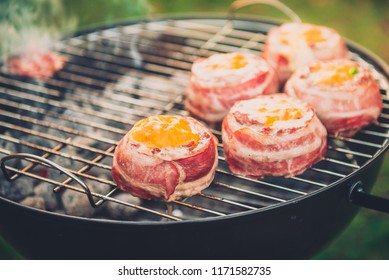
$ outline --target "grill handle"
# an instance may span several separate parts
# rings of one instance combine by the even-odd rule
[[[236,11],[237,10],[244,7],[255,4],[263,4],[271,6],[277,9],[282,12],[286,15],[294,22],[302,22],[299,16],[291,9],[283,3],[279,1],[275,0],[239,0],[235,1],[230,5],[228,17],[230,20],[233,19]]]
[[[350,202],[351,202],[356,205],[375,210],[387,213],[389,213],[389,199],[383,198],[378,196],[372,195],[364,191],[362,181],[357,181],[359,182],[354,183],[350,189],[349,198]]]
[[[45,158],[36,155],[25,153],[14,153],[16,154],[11,154],[2,158],[0,164],[1,169],[5,177],[9,181],[13,181],[15,177],[10,176],[7,171],[7,166],[4,164],[9,160],[17,158],[28,159],[33,160],[36,162],[45,164],[52,167],[56,169],[62,173],[65,174],[73,180],[77,182],[83,189],[92,207],[96,207],[98,206],[95,202],[92,194],[88,186],[78,177],[63,167]]]

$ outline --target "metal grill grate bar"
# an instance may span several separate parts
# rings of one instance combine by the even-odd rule
[[[205,208],[192,204],[186,203],[182,201],[174,201],[174,203],[180,205],[180,206],[184,206],[190,208],[201,211],[217,216],[225,216],[226,214],[220,212]]]
[[[242,189],[228,184],[225,184],[220,182],[216,182],[213,184],[220,186],[237,191],[259,197],[264,198],[279,202],[285,202],[286,200],[273,197],[260,193],[247,190]],[[262,181],[261,183],[263,183]]]
[[[97,140],[100,142],[111,144],[113,145],[117,144],[117,142],[107,138],[103,137],[96,137],[92,135],[73,129],[53,123],[45,121],[43,121],[29,117],[24,116],[19,114],[11,113],[7,111],[3,110],[0,109],[0,115],[17,120],[28,122],[32,124],[35,124],[44,127],[48,129],[50,128],[55,129],[62,132],[75,135],[76,136],[83,136],[81,137]]]
[[[312,170],[317,171],[319,172],[328,174],[343,178],[347,176],[344,174],[339,174],[341,173],[326,170],[314,167],[311,167]]]
[[[174,216],[173,216],[147,208],[129,203],[124,202],[113,198],[96,193],[92,192],[92,196],[108,201],[112,201],[116,203],[124,205],[143,211],[153,214],[176,221],[180,221],[182,220],[178,218]],[[7,166],[6,169],[15,173],[25,175],[32,178],[49,183],[54,185],[58,184],[58,182],[47,178],[30,173],[20,171],[20,170]],[[61,186],[74,191],[82,193],[86,193],[83,189],[77,188],[73,186],[61,183],[60,184]]]
[[[340,136],[336,136],[336,137],[329,135],[329,137],[334,139],[341,140],[345,142],[355,143],[358,144],[371,147],[378,148],[382,148],[382,145],[369,142],[362,140],[360,140],[352,138],[348,138]]]
[[[28,94],[21,91],[17,91],[10,89],[6,89],[2,88],[4,93],[17,98],[22,98],[29,102],[34,102],[41,103],[43,108],[46,104],[47,105],[61,109],[67,109],[92,116],[96,116],[102,119],[130,125],[134,125],[135,121],[132,121],[127,118],[124,118],[103,112],[98,111],[80,106],[68,103],[63,103],[59,101],[54,100],[40,97]]]
[[[315,185],[322,186],[324,185],[319,183],[318,183],[314,181],[310,181],[310,183]],[[300,180],[301,182],[302,179],[293,178],[293,179]],[[224,160],[224,158],[220,157],[221,160]],[[308,180],[303,180],[306,182],[308,182]],[[339,162],[338,160],[337,162]]]
[[[352,150],[340,148],[338,147],[334,147],[329,145],[328,148],[329,149],[341,152],[345,154],[349,154],[363,157],[368,158],[369,158],[369,159],[373,157],[374,156],[365,153],[357,152]]]
[[[92,121],[74,117],[69,117],[62,114],[55,113],[54,111],[49,111],[41,108],[35,107],[21,103],[14,102],[4,98],[0,97],[0,100],[9,107],[11,107],[15,112],[17,108],[18,109],[38,114],[40,117],[44,116],[48,116],[53,118],[62,120],[71,123],[76,123],[81,125],[85,125],[96,129],[98,128],[106,131],[123,135],[128,132],[126,130],[120,129],[110,126],[105,125],[101,123],[97,123]]]
[[[256,210],[257,208],[246,205],[233,201],[223,198],[217,196],[213,196],[202,193],[199,194],[199,195],[206,198],[214,200],[223,202],[231,205],[238,206],[245,209],[250,210]]]
[[[113,156],[113,153],[107,152],[103,150],[99,149],[95,149],[95,148],[78,143],[72,143],[71,141],[65,140],[61,138],[44,133],[37,132],[33,130],[24,128],[20,126],[9,124],[2,121],[0,121],[0,125],[6,128],[12,129],[12,130],[16,131],[20,131],[26,133],[30,135],[34,135],[39,137],[59,143],[65,144],[71,146],[95,153],[107,156]]]

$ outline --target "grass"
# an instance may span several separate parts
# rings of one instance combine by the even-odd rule
[[[13,260],[24,259],[24,257],[16,250],[9,244],[4,239],[4,238],[0,236],[0,260]]]

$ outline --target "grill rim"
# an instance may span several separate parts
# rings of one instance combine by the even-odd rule
[[[119,226],[127,225],[136,226],[144,226],[163,227],[172,226],[203,223],[208,223],[216,221],[222,221],[239,218],[243,216],[248,216],[263,212],[265,212],[287,206],[305,200],[336,187],[346,187],[342,185],[352,187],[352,179],[364,172],[373,164],[379,161],[389,147],[389,139],[387,138],[378,152],[373,155],[372,158],[368,159],[365,164],[337,181],[301,196],[290,199],[286,201],[252,210],[244,211],[223,216],[208,217],[204,217],[200,219],[193,219],[178,221],[171,220],[166,222],[156,221],[129,221],[109,219],[93,218],[87,218],[79,216],[75,216],[47,211],[24,205],[0,196],[0,200],[15,207],[20,208],[24,211],[28,211],[51,218],[58,217],[66,221],[83,223],[88,224],[107,224]],[[182,20],[223,20],[228,21],[224,13],[219,15],[218,13],[196,13],[192,15],[166,15],[150,18],[141,18],[107,24],[97,25],[80,30],[61,38],[59,42],[94,32],[102,31],[113,28],[124,27],[130,25],[151,23],[160,21],[167,22],[171,20],[177,21]],[[343,37],[349,49],[362,57],[370,63],[374,63],[375,69],[378,65],[380,74],[385,76],[389,81],[389,65],[377,55],[358,43]],[[244,24],[255,23],[267,24],[269,27],[266,32],[271,28],[281,24],[286,21],[260,16],[245,15],[233,17],[233,21],[243,21]],[[351,184],[345,184],[347,181]]]
[[[225,20],[227,23],[229,20],[226,16],[226,12],[198,12],[192,13],[188,12],[186,13],[172,14],[168,14],[158,15],[154,17],[146,17],[132,18],[134,19],[120,21],[108,24],[98,24],[86,27],[64,36],[60,38],[59,42],[60,41],[73,38],[78,36],[85,35],[89,33],[112,28],[134,24],[145,24],[154,22],[163,21],[167,22],[170,20],[205,20]],[[273,25],[278,25],[290,21],[263,16],[255,16],[248,14],[242,14],[240,15],[235,15],[232,21],[250,21],[263,23]]]
[[[197,224],[202,223],[206,224],[216,222],[214,221],[221,222],[228,220],[238,219],[244,216],[246,217],[281,208],[285,208],[289,206],[309,199],[313,196],[317,196],[323,192],[327,192],[331,189],[338,187],[343,187],[347,186],[351,189],[356,181],[352,183],[352,179],[358,176],[359,171],[364,172],[369,167],[379,161],[388,147],[386,144],[386,148],[376,155],[374,158],[359,169],[338,181],[329,185],[330,186],[325,187],[299,197],[294,198],[287,201],[253,210],[249,210],[237,213],[214,217],[207,217],[199,219],[195,219],[178,221],[173,221],[173,220],[165,222],[157,221],[128,221],[109,219],[88,218],[47,211],[28,206],[0,197],[0,201],[2,201],[17,208],[21,208],[23,211],[37,213],[50,219],[61,218],[61,221],[82,223],[86,225],[96,224],[100,225],[104,225],[108,224],[120,227],[123,226],[142,226],[163,228],[180,225],[185,226],[189,224]],[[353,203],[348,199],[350,204]],[[347,185],[345,181],[349,182]]]

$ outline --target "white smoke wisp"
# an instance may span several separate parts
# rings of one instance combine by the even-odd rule
[[[66,33],[74,30],[77,26],[77,18],[67,14],[63,5],[63,1],[59,0],[54,1],[48,0],[29,0],[25,1],[11,0],[2,0],[0,3],[0,59],[3,60],[10,56],[16,55],[34,50],[34,49],[51,48],[52,44],[60,38]]]

